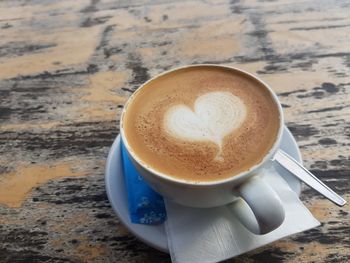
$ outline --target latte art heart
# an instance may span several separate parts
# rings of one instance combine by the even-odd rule
[[[246,116],[246,107],[240,98],[229,92],[220,91],[218,92],[209,92],[197,98],[194,105],[194,111],[186,105],[175,105],[168,109],[164,116],[164,126],[167,133],[176,138],[188,141],[210,141],[215,143],[218,147],[218,152],[215,158],[217,160],[223,160],[222,153],[222,144],[224,137],[230,134],[242,124]]]
[[[264,156],[271,150],[280,130],[281,121],[279,108],[269,90],[260,81],[256,81],[253,77],[242,72],[224,67],[199,65],[174,70],[154,79],[142,86],[132,97],[124,109],[124,114],[121,119],[121,131],[133,152],[145,164],[156,171],[173,178],[195,183],[216,181],[229,178],[248,170],[255,165],[261,162]]]

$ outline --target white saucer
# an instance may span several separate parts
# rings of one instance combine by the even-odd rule
[[[128,211],[127,198],[127,194],[125,186],[124,177],[121,163],[122,161],[120,147],[120,136],[118,135],[113,144],[110,150],[106,164],[105,175],[106,189],[109,201],[121,222],[139,239],[150,246],[164,252],[168,252],[167,238],[165,233],[164,224],[152,226],[131,223]],[[283,150],[300,162],[302,162],[301,155],[296,142],[294,138],[288,129],[285,126],[280,147]],[[276,168],[279,173],[287,182],[294,192],[300,195],[301,187],[301,183],[297,178],[281,167],[276,164]]]

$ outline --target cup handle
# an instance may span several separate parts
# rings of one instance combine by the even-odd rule
[[[254,177],[245,182],[237,189],[239,194],[250,208],[248,208],[241,202],[237,202],[233,205],[234,211],[241,223],[249,230],[253,233],[261,235],[272,231],[281,225],[285,217],[285,212],[281,200],[275,191],[261,178],[257,176]]]

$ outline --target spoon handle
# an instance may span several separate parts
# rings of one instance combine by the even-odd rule
[[[334,203],[339,206],[343,206],[346,204],[346,200],[345,200],[326,185],[314,175],[293,158],[282,150],[278,150],[273,159],[278,162],[282,166],[302,181]]]

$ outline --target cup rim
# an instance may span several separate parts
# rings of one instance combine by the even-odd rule
[[[132,95],[128,99],[124,105],[120,119],[120,132],[123,143],[129,155],[144,169],[153,175],[171,183],[174,183],[179,185],[194,186],[212,186],[226,184],[246,177],[253,173],[257,170],[273,157],[279,146],[283,131],[284,119],[282,107],[277,96],[269,85],[253,74],[239,68],[231,66],[215,64],[194,64],[192,65],[188,65],[176,67],[156,75],[138,87]],[[190,68],[192,67],[214,67],[232,70],[251,78],[258,82],[268,90],[276,105],[279,113],[279,129],[273,145],[265,156],[257,163],[248,169],[232,176],[224,179],[209,181],[194,181],[178,179],[156,170],[141,160],[131,148],[126,138],[123,126],[123,120],[129,104],[141,89],[154,80],[162,76],[182,69]]]

